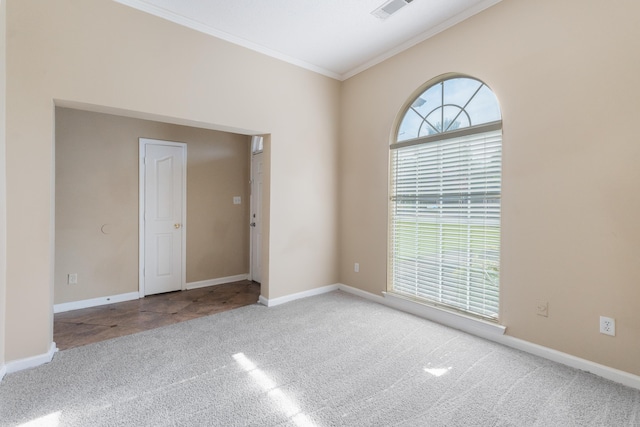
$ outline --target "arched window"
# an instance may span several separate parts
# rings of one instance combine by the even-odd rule
[[[398,128],[396,140],[391,145],[390,196],[390,269],[388,290],[396,294],[493,320],[498,318],[499,290],[502,120],[498,103],[492,91],[482,81],[464,76],[448,76],[436,80],[406,107]]]

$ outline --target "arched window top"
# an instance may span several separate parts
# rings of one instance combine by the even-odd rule
[[[476,79],[468,77],[454,77],[444,79],[430,86],[410,104],[400,124],[396,141],[399,142],[449,132],[460,129],[498,122],[501,120],[500,108],[494,93],[482,82]]]

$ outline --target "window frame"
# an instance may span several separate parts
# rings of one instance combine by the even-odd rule
[[[387,224],[388,228],[387,251],[387,290],[386,294],[397,297],[412,300],[423,305],[430,306],[461,315],[493,323],[499,323],[500,317],[500,301],[501,285],[500,274],[498,281],[498,304],[496,317],[489,317],[432,300],[408,296],[394,291],[394,209],[393,190],[396,177],[393,175],[394,167],[393,162],[394,156],[393,151],[409,146],[426,144],[433,142],[473,135],[477,135],[499,130],[500,134],[500,200],[502,196],[502,176],[503,128],[502,111],[494,91],[482,80],[468,75],[456,73],[447,73],[430,80],[415,90],[403,105],[397,117],[393,132],[390,137],[389,151],[388,186],[388,213]],[[433,87],[446,81],[459,78],[472,79],[485,86],[493,94],[500,119],[480,124],[452,130],[398,141],[403,120],[418,98]],[[498,227],[501,236],[502,203],[500,201]],[[501,251],[501,238],[500,236],[498,250],[498,265],[500,265]],[[444,103],[440,105],[444,107]]]

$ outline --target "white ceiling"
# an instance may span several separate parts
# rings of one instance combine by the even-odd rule
[[[392,56],[497,3],[502,0],[415,0],[385,20],[374,17],[371,12],[383,4],[386,0],[114,0],[121,3],[228,41],[340,80],[348,78],[383,60]]]

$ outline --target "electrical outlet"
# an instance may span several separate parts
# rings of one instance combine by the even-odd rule
[[[603,316],[600,316],[600,333],[612,336],[615,336],[615,319]]]
[[[354,272],[358,273],[359,271],[359,263],[354,263]]]
[[[537,303],[536,310],[536,315],[544,317],[548,317],[548,302],[544,301],[540,301]]]
[[[76,273],[71,273],[69,274],[68,275],[68,284],[77,284],[78,282],[78,274]]]

